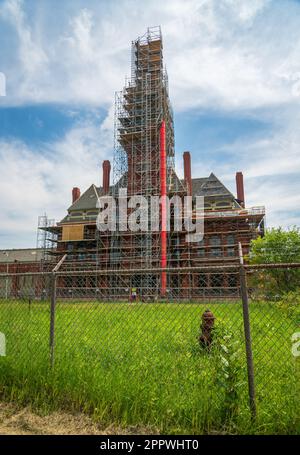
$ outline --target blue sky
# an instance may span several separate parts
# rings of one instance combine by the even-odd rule
[[[130,75],[130,45],[132,40],[145,32],[148,26],[161,25],[164,39],[164,56],[169,75],[170,95],[175,114],[176,158],[177,171],[182,176],[182,151],[191,150],[193,177],[206,176],[212,171],[235,193],[235,171],[244,171],[246,202],[248,206],[266,205],[268,226],[283,226],[300,225],[300,110],[300,2],[292,0],[173,0],[141,2],[137,0],[100,1],[92,0],[0,0],[0,71],[6,76],[6,96],[0,96],[0,248],[35,246],[37,217],[45,212],[52,218],[61,219],[70,203],[72,186],[79,186],[83,191],[92,183],[99,185],[102,179],[101,161],[113,155],[113,113],[114,92],[123,88],[125,74]]]

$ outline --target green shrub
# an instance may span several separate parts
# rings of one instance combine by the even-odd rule
[[[281,298],[277,303],[278,308],[282,309],[286,314],[289,317],[296,318],[298,324],[299,323],[300,325],[300,288],[299,288],[295,291],[290,291],[283,294]]]
[[[265,236],[252,240],[249,257],[247,258],[251,264],[293,263],[300,263],[300,232],[299,228],[295,227],[285,231],[281,228],[273,228],[265,232]],[[248,283],[250,288],[252,288],[252,297],[257,298],[265,298],[270,299],[279,298],[284,294],[290,291],[296,291],[299,286],[300,278],[300,268],[275,268],[273,269],[260,270],[250,275]]]

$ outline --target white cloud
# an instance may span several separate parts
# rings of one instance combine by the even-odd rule
[[[48,25],[45,17],[51,10],[51,2],[45,3],[43,12],[29,20],[26,4],[19,0],[6,0],[0,10],[0,18],[12,26],[18,39],[17,64],[10,71],[10,92],[5,103],[40,102],[84,103],[109,105],[112,101],[114,91],[122,88],[123,76],[130,73],[130,42],[145,31],[147,26],[161,23],[164,36],[166,63],[169,71],[172,99],[176,109],[184,110],[193,107],[217,106],[227,109],[246,108],[283,103],[295,99],[293,75],[299,71],[300,32],[299,21],[295,21],[293,12],[300,14],[300,5],[289,2],[290,16],[286,16],[285,5],[279,5],[268,0],[188,0],[184,1],[173,0],[141,2],[124,0],[109,6],[90,2],[87,9],[80,0],[72,2],[72,8],[60,7],[61,20],[56,24]],[[271,46],[278,41],[278,35],[282,36],[280,46]],[[282,24],[282,14],[288,20],[288,24]]]
[[[286,227],[294,225],[300,225],[300,214],[298,210],[300,203],[299,182],[290,182],[286,175],[277,181],[274,179],[266,178],[255,182],[253,179],[246,180],[247,198],[247,203],[252,206],[261,205],[257,202],[263,200],[266,210],[267,227],[276,226],[281,226]]]
[[[1,13],[1,16],[13,25],[18,36],[19,42],[19,53],[20,63],[26,75],[34,74],[44,67],[48,61],[47,57],[41,46],[37,43],[32,35],[32,31],[30,27],[27,23],[27,19],[22,7],[22,2],[19,0],[11,0],[4,3]]]
[[[231,12],[237,19],[237,20],[248,24],[252,22],[256,15],[268,5],[271,1],[259,0],[253,0],[249,2],[242,0],[223,0],[223,8],[227,7],[231,8]]]
[[[105,132],[105,125],[101,125],[104,134],[99,134],[100,125],[89,123],[84,123],[71,129],[62,140],[52,143],[44,144],[44,149],[40,152],[27,146],[23,143],[18,141],[0,141],[0,167],[1,171],[0,188],[1,223],[2,236],[5,240],[5,233],[9,233],[9,238],[13,240],[13,246],[34,246],[37,223],[37,217],[45,212],[58,221],[65,216],[67,207],[71,204],[71,191],[74,186],[79,186],[83,192],[93,183],[100,186],[102,179],[102,170],[101,163],[103,159],[110,158],[111,145],[108,141]]]
[[[108,116],[99,127],[92,121],[87,121],[73,128],[59,141],[45,145],[40,152],[17,141],[0,140],[0,165],[2,170],[0,183],[1,229],[19,236],[21,223],[24,236],[35,231],[37,216],[45,211],[57,219],[63,217],[73,186],[88,187],[92,182],[99,183],[101,174],[99,166],[102,159],[109,157],[113,139],[113,92],[122,88],[125,73],[130,74],[130,43],[150,25],[162,24],[165,61],[169,74],[171,100],[176,110],[209,109],[244,114],[253,111],[260,118],[265,118],[265,112],[272,112],[270,122],[274,127],[272,132],[229,144],[205,157],[205,163],[199,163],[194,156],[193,170],[194,176],[202,176],[214,171],[234,191],[234,175],[236,170],[243,170],[245,176],[246,196],[250,205],[266,204],[269,224],[291,224],[296,220],[300,224],[299,205],[300,185],[294,177],[300,170],[299,148],[300,143],[298,111],[299,107],[300,51],[299,3],[288,0],[284,2],[264,0],[173,0],[140,2],[136,0],[124,0],[116,2],[86,2],[79,0],[61,3],[58,17],[54,21],[51,0],[28,10],[27,3],[20,0],[6,0],[0,4],[0,30],[2,24],[8,34],[9,52],[2,48],[1,70],[7,75],[7,96],[0,99],[0,106],[40,103],[61,103],[69,108],[69,116],[80,104],[90,108],[102,106],[108,109]],[[227,161],[222,160],[222,153],[226,153]]]
[[[298,127],[300,120],[300,114],[293,109],[284,113],[274,121],[275,126],[271,132],[266,133],[256,139],[247,137],[238,140],[220,148],[207,155],[205,162],[193,162],[193,176],[208,175],[212,170],[226,185],[235,195],[235,171],[243,171],[244,177],[246,203],[248,207],[265,205],[268,226],[287,226],[295,224],[300,225],[300,152],[300,132]]]

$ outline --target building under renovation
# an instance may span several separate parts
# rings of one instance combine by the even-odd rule
[[[122,91],[115,95],[115,116],[114,153],[112,166],[108,160],[103,161],[103,179],[102,186],[91,185],[82,195],[78,187],[72,189],[72,203],[63,219],[57,224],[43,216],[39,221],[38,247],[44,252],[38,264],[39,270],[48,270],[63,257],[65,258],[60,270],[88,270],[101,272],[85,278],[69,274],[60,279],[59,287],[93,291],[101,289],[101,296],[125,297],[133,286],[142,298],[166,297],[170,292],[174,295],[186,297],[206,296],[217,289],[219,293],[229,295],[237,286],[237,274],[202,273],[190,271],[184,272],[185,268],[216,264],[235,264],[238,260],[238,243],[241,242],[244,255],[248,253],[251,240],[264,232],[264,207],[246,208],[242,172],[236,172],[237,195],[233,195],[212,172],[208,177],[191,176],[191,155],[187,151],[183,153],[184,178],[180,179],[176,174],[174,162],[175,158],[173,114],[168,91],[168,78],[163,62],[163,45],[160,27],[148,28],[147,33],[132,43],[131,64],[131,75]],[[176,231],[171,218],[171,228],[168,233],[164,227],[165,205],[161,203],[159,210],[161,220],[159,229],[154,231],[149,228],[135,232],[118,228],[114,231],[101,232],[97,228],[96,220],[99,213],[98,198],[105,195],[118,197],[120,189],[127,189],[127,197],[142,195],[148,199],[152,196],[194,196],[204,196],[204,238],[198,242],[187,242],[186,230]],[[178,269],[181,273],[172,273]],[[193,217],[198,216],[194,210]]]

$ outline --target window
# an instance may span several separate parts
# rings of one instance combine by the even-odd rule
[[[211,246],[220,246],[221,244],[221,240],[220,236],[216,235],[215,235],[211,237],[209,241]]]
[[[210,252],[210,255],[213,257],[219,257],[222,255],[222,251],[221,248],[212,248]]]
[[[235,243],[235,235],[233,234],[229,234],[227,237],[227,244],[230,245],[234,245]]]
[[[201,241],[197,244],[199,245],[198,250],[198,256],[201,257],[205,257],[205,249],[204,240]]]
[[[211,287],[222,287],[223,285],[224,280],[224,276],[221,274],[212,274],[210,278],[210,283]]]
[[[96,276],[90,276],[89,278],[88,276],[87,282],[87,286],[92,288],[96,288],[97,283],[96,282]]]
[[[233,274],[228,276],[228,286],[231,287],[237,287],[238,285],[238,278],[236,274]]]
[[[64,279],[65,283],[65,287],[70,288],[73,286],[73,277],[71,276],[66,276]]]
[[[92,229],[86,226],[85,225],[84,232],[84,238],[87,239],[95,239],[95,229]]]
[[[75,288],[79,288],[86,287],[86,277],[84,276],[74,276],[73,279],[74,279],[73,284]]]
[[[210,245],[214,246],[218,246],[221,245],[221,240],[220,236],[215,235],[211,237],[209,241],[210,241]]]
[[[201,274],[199,275],[198,276],[198,287],[200,288],[207,287],[207,275],[205,274]]]

